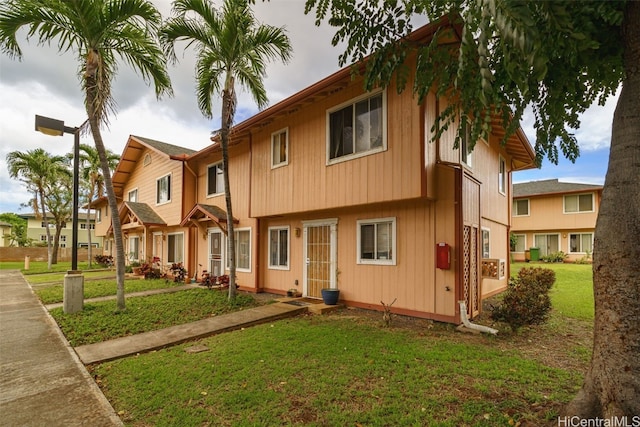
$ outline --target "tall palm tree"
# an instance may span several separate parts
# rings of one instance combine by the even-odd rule
[[[104,196],[104,176],[101,169],[100,157],[96,148],[86,144],[80,144],[79,148],[80,152],[79,160],[80,164],[80,173],[87,192],[87,203],[90,208],[94,198],[98,199]],[[89,208],[86,218],[86,223],[88,247],[88,262],[90,268],[92,264],[92,259],[91,216],[91,211]],[[120,156],[114,153],[110,150],[106,150],[106,154],[110,170],[114,170],[119,162]]]
[[[47,199],[51,186],[55,183],[58,176],[70,173],[64,156],[54,156],[50,154],[43,149],[38,148],[26,152],[14,151],[7,154],[6,158],[9,169],[9,173],[10,177],[21,180],[34,195],[32,206],[37,217],[42,217],[46,233],[48,253],[48,269],[51,269],[53,258],[52,242],[48,219],[47,204]]]
[[[175,0],[172,5],[173,16],[166,21],[159,33],[161,42],[168,56],[175,60],[175,42],[180,41],[188,41],[187,47],[193,45],[197,52],[196,74],[197,100],[200,109],[205,117],[212,119],[212,96],[222,93],[221,129],[220,134],[223,162],[227,223],[228,248],[230,273],[229,299],[234,299],[236,294],[236,247],[229,176],[229,156],[228,152],[229,134],[234,119],[236,102],[235,80],[252,95],[259,108],[264,108],[268,102],[263,80],[266,74],[266,61],[279,59],[286,63],[291,55],[292,49],[284,29],[257,23],[247,0],[225,0],[221,10],[217,10],[210,0]]]
[[[27,37],[37,36],[40,44],[56,43],[60,52],[72,51],[80,63],[78,74],[84,90],[84,100],[91,131],[100,159],[112,222],[116,251],[117,311],[125,310],[124,285],[124,250],[122,232],[115,193],[113,188],[109,163],[101,133],[101,125],[108,125],[108,117],[114,110],[111,86],[117,70],[117,56],[139,73],[146,82],[153,82],[157,97],[172,92],[164,55],[157,44],[157,30],[161,22],[161,16],[150,0],[15,0],[0,4],[0,48],[10,56],[20,58],[22,54],[16,37],[19,30],[25,26],[28,30]]]

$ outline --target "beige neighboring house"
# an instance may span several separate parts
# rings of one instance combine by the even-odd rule
[[[10,246],[10,242],[9,237],[11,234],[12,225],[8,223],[0,221],[0,247],[6,247]]]
[[[601,199],[603,186],[599,185],[563,182],[554,179],[513,184],[512,231],[519,239],[513,257],[515,261],[524,261],[530,248],[537,248],[540,257],[561,251],[567,254],[566,261],[580,261],[592,259],[594,232]]]
[[[87,225],[87,214],[80,212],[78,215],[78,248],[88,248],[88,242],[87,226],[88,225],[91,231],[91,243],[93,248],[101,248],[103,245],[103,238],[95,234],[95,215],[91,215],[90,223]],[[28,214],[18,214],[18,216],[27,220],[27,237],[34,240],[35,243],[46,242],[46,230],[44,226],[44,222],[41,217],[37,216],[33,213]],[[59,247],[64,248],[70,248],[72,245],[72,220],[70,219],[62,228],[59,240]],[[49,216],[49,225],[51,233],[53,239],[55,232],[55,225],[51,223],[53,217]]]

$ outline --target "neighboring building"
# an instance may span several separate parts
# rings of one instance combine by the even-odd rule
[[[1,221],[0,222],[0,247],[6,247],[10,246],[10,238],[12,226],[11,224]]]
[[[185,261],[185,248],[187,248],[189,228],[179,226],[186,210],[193,206],[195,198],[195,190],[191,187],[186,188],[184,176],[192,176],[193,172],[187,169],[185,158],[196,151],[141,137],[131,135],[125,147],[121,159],[113,175],[112,180],[116,197],[121,200],[119,213],[124,237],[125,252],[129,261],[149,262],[153,257],[159,257],[163,265]],[[106,197],[92,203],[97,213],[97,231],[99,235],[107,236],[112,234]],[[105,242],[105,253],[115,255],[112,237]]]
[[[284,293],[295,287],[306,297],[319,298],[322,287],[338,287],[343,304],[381,310],[383,302],[395,301],[394,312],[456,323],[460,323],[459,300],[465,300],[471,316],[479,313],[482,299],[507,287],[512,170],[534,167],[535,152],[520,129],[501,146],[504,131],[496,119],[488,141],[478,141],[472,153],[467,138],[454,150],[455,126],[449,126],[438,142],[430,143],[430,131],[438,111],[446,108],[447,100],[430,93],[420,105],[409,89],[398,95],[394,87],[365,93],[361,78],[352,79],[351,68],[345,68],[235,126],[230,135],[230,182],[235,230],[238,283],[244,291]],[[120,210],[128,250],[144,261],[158,255],[164,265],[183,256],[190,277],[206,269],[218,275],[227,272],[226,208],[219,141],[196,153],[172,145],[173,153],[162,152],[157,143],[131,136],[113,178],[117,196],[123,199]],[[460,41],[446,18],[413,32],[415,42],[428,41],[438,27],[450,31],[451,41]],[[108,235],[110,229],[103,224],[97,231]],[[105,212],[105,199],[95,207]],[[136,194],[135,203],[128,202],[130,193]]]
[[[560,182],[556,179],[513,184],[512,232],[519,238],[513,260],[520,261],[525,260],[525,251],[532,247],[538,248],[540,257],[561,251],[567,254],[567,261],[590,260],[593,252],[593,239],[603,186],[599,185]]]
[[[88,248],[88,241],[87,226],[91,231],[91,246],[98,248],[103,247],[103,238],[96,235],[95,228],[95,215],[91,215],[89,224],[87,224],[87,213],[78,213],[78,248]],[[29,214],[16,214],[27,221],[27,238],[31,239],[36,243],[40,242],[44,243],[47,241],[43,218],[32,213]],[[59,239],[59,247],[72,247],[72,222],[70,218],[69,220],[63,227]],[[53,217],[49,215],[49,224],[52,240],[55,236],[55,224],[52,223]]]

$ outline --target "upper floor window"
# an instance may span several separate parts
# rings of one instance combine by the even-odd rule
[[[162,177],[157,180],[156,185],[157,189],[156,196],[156,203],[159,204],[166,203],[171,201],[171,174]]]
[[[498,189],[501,194],[506,194],[507,182],[507,174],[506,163],[505,159],[501,156],[499,156],[499,162],[498,185]]]
[[[288,164],[288,129],[284,129],[277,132],[273,133],[271,137],[272,145],[272,167],[284,166]]]
[[[384,150],[386,146],[386,98],[383,91],[371,95],[367,95],[328,111],[327,135],[328,163],[333,163],[334,160],[354,157]]]
[[[209,196],[224,193],[224,181],[223,166],[221,162],[209,166],[207,173],[207,195]]]
[[[128,192],[128,201],[133,202],[138,202],[138,189],[135,189]]]
[[[381,218],[383,219],[364,220],[358,221],[357,236],[358,264],[381,264],[396,265],[396,260],[395,250],[396,244],[396,218]]]
[[[594,211],[593,192],[588,194],[570,195],[564,196],[564,213],[592,212]]]
[[[520,199],[516,200],[513,200],[513,216],[528,216],[529,214],[529,199]]]
[[[99,223],[101,222],[102,218],[102,210],[100,209],[96,209],[95,213],[96,217],[96,222]]]
[[[81,222],[83,223],[80,223],[80,229],[85,230],[87,229],[87,224],[85,222]],[[91,230],[95,229],[95,225],[94,223],[90,223],[89,225],[89,229]]]

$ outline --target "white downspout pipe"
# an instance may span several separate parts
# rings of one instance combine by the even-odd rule
[[[459,301],[460,306],[461,318],[463,324],[466,328],[492,334],[497,336],[498,330],[486,326],[474,324],[470,322],[467,316],[467,310],[465,301]]]

